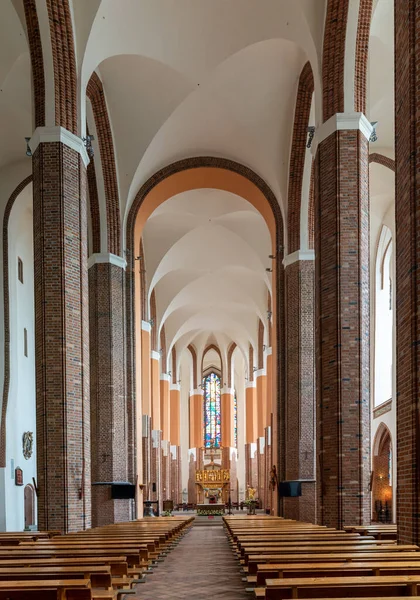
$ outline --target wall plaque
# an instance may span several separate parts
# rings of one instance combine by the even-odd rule
[[[15,485],[18,486],[23,486],[23,470],[19,467],[18,466],[15,470]]]

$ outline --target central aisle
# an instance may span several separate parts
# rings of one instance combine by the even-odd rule
[[[174,550],[154,569],[154,573],[147,576],[146,583],[138,585],[136,595],[131,597],[147,600],[171,600],[188,598],[188,600],[218,599],[233,600],[249,599],[239,568],[238,562],[235,560],[222,525],[206,526],[194,525]]]

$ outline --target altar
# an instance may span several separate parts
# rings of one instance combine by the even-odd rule
[[[225,505],[221,503],[207,503],[203,504],[197,504],[197,516],[203,516],[220,515],[225,513]]]

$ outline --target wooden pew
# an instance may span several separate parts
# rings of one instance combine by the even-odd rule
[[[361,589],[366,597],[381,595],[385,597],[390,596],[417,596],[420,583],[420,575],[401,576],[390,576],[330,577],[271,579],[266,580],[265,596],[266,600],[278,600],[288,598],[298,599],[311,597],[311,593],[315,597],[327,597],[345,598],[352,594],[357,596]],[[261,597],[257,593],[255,597]]]
[[[69,567],[78,566],[83,569],[85,565],[94,567],[99,566],[109,566],[111,575],[117,577],[127,577],[129,574],[128,565],[124,556],[111,556],[109,557],[100,556],[96,557],[83,557],[73,558],[69,557],[59,558],[32,558],[22,559],[18,558],[2,560],[0,563],[0,569],[14,567],[20,568],[31,567],[49,567],[53,569],[56,567]]]
[[[277,563],[259,564],[257,567],[257,575],[248,577],[248,583],[264,587],[266,579],[283,578],[326,577],[339,577],[348,575],[357,576],[404,575],[420,575],[420,560],[410,561],[384,561],[336,562],[326,563],[322,562],[304,563]]]
[[[403,560],[416,561],[420,561],[420,552],[415,552],[411,551],[407,552],[388,552],[371,553],[367,552],[361,553],[341,553],[319,554],[282,554],[280,557],[278,554],[270,555],[252,555],[248,557],[248,572],[251,576],[256,574],[258,565],[263,564],[277,564],[281,562],[289,564],[298,563],[314,563],[315,561],[325,563],[329,562],[333,563],[340,562],[362,562],[366,564],[377,561],[396,562]]]

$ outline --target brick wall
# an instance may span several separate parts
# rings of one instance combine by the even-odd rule
[[[77,152],[58,142],[39,145],[33,156],[34,236],[35,320],[37,427],[38,523],[40,529],[58,529],[64,532],[82,529],[91,525],[90,452],[89,351],[86,193],[86,171]]]
[[[318,481],[318,519],[320,523],[340,528],[344,525],[370,522],[369,484],[370,462],[370,431],[369,314],[369,205],[368,182],[368,143],[360,131],[336,131],[319,145],[315,175],[316,237],[316,284],[317,427]]]
[[[314,351],[314,261],[298,261],[287,266],[285,275],[286,287],[286,355],[287,377],[286,412],[286,480],[307,479],[315,479],[315,401],[314,386],[315,382]],[[284,499],[284,517],[299,519],[301,510],[313,523],[316,518],[315,509],[316,505],[315,498],[306,494],[301,497]]]
[[[91,443],[92,481],[127,481],[127,422],[125,372],[124,307],[124,270],[116,265],[102,263],[93,265],[89,270],[89,304],[91,403]],[[94,486],[92,490],[92,525],[97,526],[130,519],[130,500],[111,500],[109,487]]]
[[[418,399],[420,394],[419,377],[419,341],[420,336],[419,309],[419,272],[418,267],[420,256],[418,208],[420,203],[420,124],[418,116],[420,112],[420,71],[419,67],[420,45],[420,0],[399,0],[395,4],[395,88],[403,92],[396,97],[395,112],[396,141],[395,145],[396,187],[396,275],[397,365],[397,453],[398,457],[397,472],[397,516],[399,540],[403,543],[420,543],[419,504],[420,460],[420,425]]]

